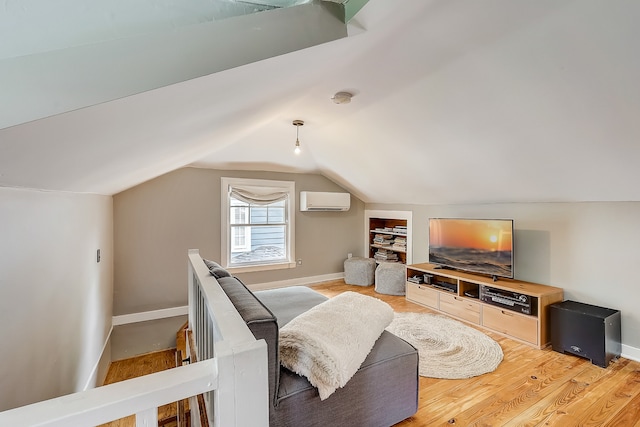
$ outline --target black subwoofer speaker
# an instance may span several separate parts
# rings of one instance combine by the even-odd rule
[[[611,360],[621,355],[621,324],[620,311],[572,301],[565,301],[550,305],[551,344],[553,350],[562,353],[570,353],[590,360],[593,364],[603,367],[607,367]]]

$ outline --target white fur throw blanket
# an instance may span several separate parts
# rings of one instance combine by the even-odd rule
[[[283,366],[299,374],[307,377],[311,384],[318,388],[321,400],[327,399],[337,388],[343,387],[359,368],[378,338],[393,319],[394,313],[392,308],[386,303],[376,298],[349,291],[328,300],[297,316],[280,329],[279,341],[280,359]]]

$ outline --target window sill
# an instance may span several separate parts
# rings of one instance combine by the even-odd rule
[[[295,268],[297,263],[293,262],[282,262],[284,263],[272,264],[252,265],[233,267],[228,267],[226,268],[229,272],[234,274],[237,273],[253,272],[273,270]]]

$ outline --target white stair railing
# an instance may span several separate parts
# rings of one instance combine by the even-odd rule
[[[43,427],[94,426],[135,414],[137,427],[157,426],[157,408],[165,404],[192,397],[203,393],[208,396],[207,412],[210,425],[217,427],[268,426],[268,400],[267,349],[264,340],[257,341],[213,277],[209,273],[196,250],[189,250],[189,319],[197,342],[198,362],[153,374],[0,412],[0,426],[24,427]]]
[[[199,250],[191,249],[189,255],[189,324],[195,339],[197,360],[203,360],[213,357],[219,360],[218,368],[220,373],[218,388],[205,396],[207,413],[215,426],[268,426],[268,383],[267,346],[264,340],[257,341],[238,312],[217,281],[210,273],[199,254]],[[228,353],[234,357],[220,357]]]
[[[31,426],[48,427],[93,426],[115,420],[136,413],[136,426],[157,426],[157,408],[162,405],[215,389],[217,385],[217,360],[211,359],[196,364],[183,366],[158,373],[121,382],[32,404],[0,413],[0,426]]]

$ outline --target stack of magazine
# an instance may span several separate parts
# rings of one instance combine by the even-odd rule
[[[406,251],[406,237],[396,237],[393,242],[392,248],[404,251]]]
[[[398,256],[395,252],[384,249],[379,249],[375,252],[374,257],[374,259],[380,262],[397,262],[398,260]]]
[[[375,234],[373,241],[374,244],[382,245],[390,247],[393,243],[393,236],[389,235],[377,234]]]

